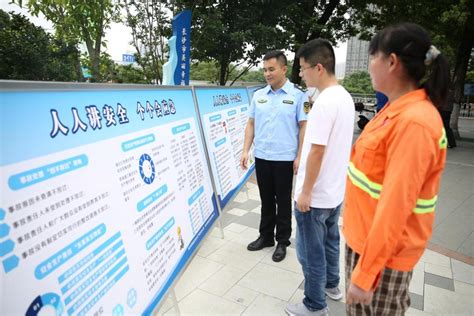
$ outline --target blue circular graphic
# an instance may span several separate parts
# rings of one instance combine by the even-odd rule
[[[146,184],[150,184],[154,181],[155,177],[155,166],[153,161],[151,157],[147,154],[142,154],[139,161],[139,169],[140,175],[143,180]]]
[[[27,316],[34,316],[38,315],[41,310],[46,306],[52,306],[55,310],[57,316],[63,315],[64,307],[60,299],[59,295],[52,293],[47,293],[40,296],[37,296],[30,305],[26,313]]]
[[[127,304],[131,309],[136,304],[137,300],[137,291],[133,288],[129,290],[127,296]]]

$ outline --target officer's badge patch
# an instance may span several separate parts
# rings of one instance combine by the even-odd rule
[[[265,103],[269,100],[265,99],[260,99],[256,101],[259,103]]]
[[[288,104],[294,104],[294,101],[292,100],[283,100],[283,103]]]
[[[304,105],[304,111],[307,115],[308,114],[311,108],[311,106],[310,102],[304,102],[303,107]]]

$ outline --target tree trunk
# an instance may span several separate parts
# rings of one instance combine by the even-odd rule
[[[295,56],[292,68],[292,74],[290,80],[292,83],[299,84],[301,83],[301,79],[303,79],[299,76],[300,68],[300,63],[298,58],[296,58],[296,50],[295,52]]]
[[[224,61],[221,61],[220,64],[219,81],[219,85],[221,86],[225,86],[227,79],[227,74],[228,62]]]
[[[74,48],[74,54],[73,59],[74,57],[74,63],[76,75],[76,78],[78,82],[84,82],[84,77],[82,71],[81,63],[80,58],[80,54],[77,48]]]
[[[471,54],[472,48],[474,45],[474,23],[471,21],[474,14],[472,11],[473,9],[471,5],[471,11],[465,22],[462,39],[457,51],[453,78],[454,98],[454,107],[450,124],[454,134],[457,139],[460,139],[458,124],[460,109],[460,105],[463,99],[465,78]]]
[[[300,69],[300,65],[299,58],[296,58],[296,56],[297,52],[302,45],[306,42],[309,35],[308,32],[303,30],[302,33],[296,34],[295,35],[295,39],[297,43],[303,43],[301,44],[295,45],[294,54],[294,59],[292,67],[292,72],[290,80],[292,83],[299,84],[301,83],[301,78],[299,75]]]
[[[90,51],[91,69],[92,79],[91,81],[95,82],[99,82],[101,81],[99,64],[100,62],[100,57],[99,59],[100,53],[100,49],[98,52],[95,50],[91,52]]]

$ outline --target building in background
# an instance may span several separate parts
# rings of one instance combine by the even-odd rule
[[[335,66],[335,74],[337,79],[339,80],[344,78],[345,74],[345,62],[340,62],[342,63],[336,63]]]
[[[345,77],[355,72],[362,71],[368,71],[369,53],[368,55],[369,42],[367,41],[360,40],[356,37],[351,37],[347,44],[347,51],[345,69]]]

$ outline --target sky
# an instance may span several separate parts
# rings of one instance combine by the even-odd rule
[[[122,60],[122,54],[133,54],[135,50],[129,43],[132,39],[130,29],[123,24],[112,23],[110,28],[106,32],[105,38],[107,42],[106,52],[111,56],[114,61],[119,62]],[[34,17],[29,14],[27,9],[21,8],[17,5],[8,3],[12,0],[0,0],[0,8],[7,12],[12,11],[23,14],[29,18],[31,22],[53,33],[53,25],[43,17]],[[345,63],[347,47],[347,43],[341,43],[335,48],[336,64]],[[288,58],[293,59],[293,55],[289,55]],[[192,44],[192,34],[191,36],[191,46]],[[28,0],[24,0],[25,3]]]

